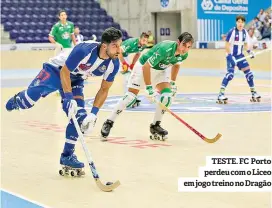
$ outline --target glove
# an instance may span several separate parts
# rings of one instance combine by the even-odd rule
[[[134,66],[134,64],[131,64],[129,68],[131,69],[129,70],[133,70]]]
[[[253,51],[249,50],[247,52],[250,56],[251,59],[255,57],[255,53]]]
[[[76,115],[77,111],[77,102],[73,99],[73,95],[70,91],[69,93],[65,93],[65,98],[63,100],[62,107],[64,111],[70,120],[72,117],[72,115]]]
[[[234,67],[236,64],[232,55],[230,54],[229,53],[227,57],[226,57],[228,61],[229,63],[230,61],[231,67]]]
[[[81,125],[81,130],[85,135],[87,134],[91,134],[93,129],[94,129],[95,123],[96,125],[97,116],[95,114],[91,113],[83,120],[83,121]]]
[[[175,81],[171,81],[170,84],[171,85],[172,97],[176,97],[175,96],[177,92],[177,86],[175,85]]]
[[[124,61],[122,64],[122,68],[124,73],[128,71],[129,67],[129,64]]]
[[[147,97],[153,102],[155,102],[155,97],[156,95],[152,86],[153,85],[147,85],[146,88],[146,90],[145,90],[147,94]]]

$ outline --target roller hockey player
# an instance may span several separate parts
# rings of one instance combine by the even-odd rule
[[[180,67],[180,63],[184,61],[188,56],[188,52],[194,41],[192,35],[187,32],[180,34],[177,41],[164,41],[156,45],[146,53],[141,56],[139,60],[135,65],[134,69],[131,74],[128,85],[129,88],[127,93],[121,98],[108,119],[105,121],[101,130],[102,141],[105,141],[109,134],[118,115],[127,107],[129,107],[135,103],[137,94],[138,94],[140,89],[146,85],[146,92],[150,100],[154,101],[156,96],[155,89],[159,92],[159,101],[167,107],[171,106],[171,102],[177,91],[177,87],[175,83]],[[157,103],[156,110],[153,122],[150,126],[151,139],[163,140],[167,139],[168,132],[160,126],[161,120],[164,113],[165,113]],[[171,74],[171,82],[170,79],[170,72]]]
[[[109,89],[113,82],[115,77],[119,70],[119,61],[118,57],[120,50],[122,39],[122,35],[121,31],[114,28],[108,28],[102,33],[101,43],[92,41],[80,43],[74,47],[70,53],[62,53],[55,57],[50,59],[49,62],[43,64],[43,69],[32,82],[26,90],[20,92],[13,97],[9,99],[6,105],[6,110],[11,111],[17,109],[30,109],[41,97],[45,97],[49,94],[57,90],[61,91],[62,101],[62,107],[69,119],[69,122],[66,129],[66,139],[63,151],[60,157],[60,162],[62,169],[58,172],[62,175],[70,174],[72,176],[79,176],[84,175],[84,163],[78,161],[77,157],[74,153],[76,143],[78,135],[73,122],[70,116],[75,115],[83,133],[88,133],[94,128],[99,110],[107,97]],[[88,77],[91,76],[103,76],[100,89],[97,93],[90,113],[88,115],[84,108],[85,106],[83,90],[84,85],[84,81],[83,77]]]
[[[119,57],[121,64],[122,62],[122,67],[121,72],[124,76],[124,93],[128,92],[127,91],[127,88],[128,80],[132,70],[133,70],[135,64],[139,58],[141,54],[141,52],[145,49],[148,42],[149,35],[147,33],[143,32],[139,38],[131,38],[126,40],[122,43],[121,50],[122,53],[120,53]],[[136,53],[134,56],[132,61],[130,65],[129,63],[128,54]],[[131,106],[132,108],[135,107],[139,106],[140,102],[140,100],[136,99],[136,102]]]
[[[224,78],[222,82],[220,91],[217,102],[219,104],[227,104],[228,99],[225,95],[225,90],[229,82],[233,79],[234,75],[234,69],[237,64],[238,69],[244,72],[247,81],[252,95],[251,102],[260,102],[261,97],[256,91],[254,85],[254,76],[250,69],[249,65],[246,59],[237,63],[234,61],[244,57],[243,50],[244,46],[251,58],[254,58],[254,54],[253,51],[249,50],[249,37],[248,33],[244,27],[246,21],[244,16],[240,15],[236,17],[236,27],[230,30],[231,31],[227,34],[226,41],[226,46],[227,58],[226,56],[227,64],[227,73]]]

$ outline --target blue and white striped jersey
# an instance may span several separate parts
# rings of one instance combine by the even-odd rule
[[[233,56],[237,56],[243,53],[244,44],[247,43],[249,43],[249,37],[248,32],[244,29],[241,31],[239,31],[236,27],[232,29],[231,29],[227,35],[226,40],[226,41],[230,43],[231,47],[231,53]]]
[[[79,44],[75,46],[72,50],[62,52],[56,57],[50,59],[48,63],[56,67],[63,66],[65,63],[66,65],[73,75],[81,75],[85,77],[103,76],[104,80],[111,82],[113,81],[119,69],[119,59],[100,59],[99,54],[100,43],[93,41],[88,41]]]

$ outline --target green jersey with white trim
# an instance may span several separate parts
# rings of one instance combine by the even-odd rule
[[[129,56],[127,55],[131,53],[136,53],[141,52],[147,47],[145,46],[139,46],[139,38],[132,38],[128,39],[123,42],[122,43],[121,47],[123,51],[122,55],[125,57]]]
[[[179,55],[175,56],[175,53],[178,45],[176,41],[172,41],[166,40],[157,44],[146,53],[141,56],[139,60],[139,62],[143,65],[148,61],[152,68],[156,70],[164,70],[170,66],[183,62],[188,56],[188,53],[182,54],[184,55]]]
[[[62,48],[71,48],[72,46],[72,41],[71,36],[74,32],[74,24],[71,22],[67,21],[65,25],[64,26],[61,22],[57,22],[52,28],[49,35],[53,37],[54,37],[55,41],[59,43],[64,47]]]

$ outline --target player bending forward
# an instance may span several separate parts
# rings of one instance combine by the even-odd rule
[[[60,163],[62,166],[61,174],[83,175],[84,163],[78,161],[77,157],[74,153],[75,149],[75,145],[78,138],[78,135],[71,117],[74,113],[83,133],[88,133],[94,128],[99,110],[107,97],[109,90],[119,69],[119,62],[118,57],[120,50],[122,39],[122,35],[121,31],[114,28],[108,28],[103,32],[101,43],[95,42],[81,43],[74,47],[70,54],[68,52],[62,53],[43,64],[43,68],[26,90],[20,92],[13,97],[9,99],[6,105],[6,110],[11,111],[17,109],[30,109],[41,98],[57,90],[61,91],[62,101],[62,107],[69,119],[69,122],[66,129],[66,139],[63,151],[60,157]],[[103,76],[101,86],[96,95],[90,114],[88,114],[84,108],[85,106],[83,90],[84,84],[84,77],[88,76]]]
[[[226,56],[227,64],[227,72],[222,82],[220,91],[217,102],[219,104],[226,104],[228,99],[225,95],[225,89],[230,81],[234,78],[234,69],[237,64],[238,69],[243,71],[251,91],[252,97],[250,100],[253,102],[260,101],[261,96],[256,92],[254,85],[254,76],[250,69],[249,65],[246,59],[237,63],[234,61],[244,57],[245,57],[243,53],[243,48],[244,46],[251,58],[254,58],[254,52],[249,50],[249,37],[248,32],[244,29],[245,21],[245,17],[241,15],[236,17],[236,27],[230,30],[231,31],[227,34],[226,41],[226,46],[227,58]]]
[[[188,56],[188,52],[194,41],[192,35],[187,32],[180,34],[177,41],[164,41],[156,45],[146,53],[141,56],[139,60],[135,65],[134,69],[131,74],[128,85],[128,92],[121,98],[108,119],[105,121],[101,130],[102,140],[106,140],[117,117],[127,107],[132,106],[135,102],[140,89],[146,84],[146,93],[153,102],[156,96],[155,89],[160,93],[159,101],[167,107],[171,106],[171,102],[177,91],[177,87],[175,83],[180,67],[180,63],[184,61]],[[151,139],[165,140],[167,138],[168,132],[160,126],[161,120],[164,113],[165,113],[157,103],[153,124],[150,125]],[[171,83],[170,80],[170,71],[171,73]]]
[[[139,38],[132,38],[125,40],[127,41],[122,42],[121,51],[120,55],[119,56],[120,61],[122,64],[122,69],[121,73],[124,74],[124,91],[126,94],[127,90],[128,80],[136,62],[137,62],[140,56],[142,51],[145,49],[148,42],[149,35],[148,34],[143,32]],[[130,65],[129,62],[128,55],[132,53],[136,53],[134,56],[132,61]],[[137,99],[133,106],[130,107],[135,107],[139,105],[140,101],[140,100]]]

